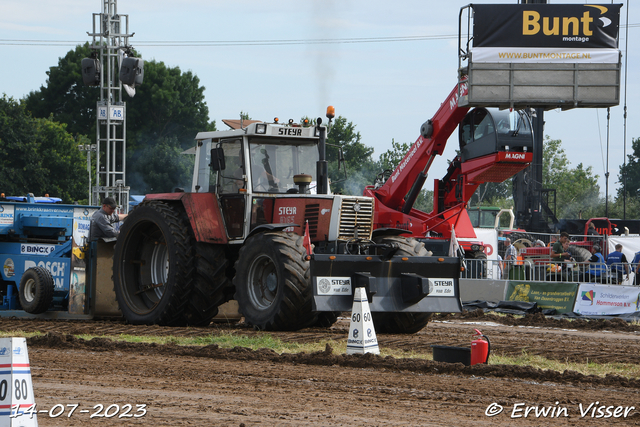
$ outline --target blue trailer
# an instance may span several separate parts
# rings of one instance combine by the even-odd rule
[[[56,318],[90,318],[94,317],[95,295],[96,244],[90,245],[88,240],[91,216],[100,207],[61,204],[59,199],[29,196],[23,197],[0,197],[0,258],[2,272],[0,316],[32,316]]]

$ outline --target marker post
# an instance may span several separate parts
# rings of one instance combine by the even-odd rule
[[[369,353],[380,354],[378,343],[365,288],[361,287],[354,290],[354,299],[350,324],[346,353],[349,354],[360,354]]]
[[[0,427],[12,427],[16,426],[25,427],[37,426],[37,415],[33,412],[25,412],[34,408],[35,404],[31,373],[25,337],[13,337],[11,338],[0,338]]]

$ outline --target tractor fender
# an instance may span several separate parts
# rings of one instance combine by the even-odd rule
[[[252,230],[247,237],[248,238],[252,236],[262,232],[273,231],[281,231],[287,228],[292,227],[298,227],[298,224],[285,224],[275,223],[273,224],[263,224],[256,227]]]
[[[220,207],[216,196],[212,193],[180,193],[170,193],[152,194],[146,195],[145,200],[154,200],[170,202],[181,202],[188,218],[196,240],[198,242],[202,242],[220,244],[227,244],[228,240]]]
[[[395,228],[379,228],[372,231],[372,238],[380,236],[390,236],[409,235],[413,234],[412,231],[403,229]]]

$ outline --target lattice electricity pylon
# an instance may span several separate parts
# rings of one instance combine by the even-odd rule
[[[100,96],[97,102],[96,151],[96,184],[93,188],[91,204],[100,204],[103,197],[113,197],[123,212],[128,212],[129,188],[126,184],[126,106],[122,94],[123,86],[121,73],[124,68],[140,78],[131,81],[127,91],[133,96],[135,84],[142,82],[142,61],[134,58],[128,58],[131,47],[128,42],[133,33],[129,33],[128,16],[117,13],[117,0],[103,0],[103,13],[93,13],[93,31],[87,34],[92,37],[93,58],[83,60],[83,77],[86,84],[100,85]],[[128,60],[128,67],[121,67],[124,60]],[[133,59],[134,66],[130,67]],[[91,67],[86,69],[85,64]],[[87,77],[90,73],[89,82]]]

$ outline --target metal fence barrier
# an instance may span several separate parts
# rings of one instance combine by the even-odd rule
[[[631,285],[637,285],[631,264],[627,264],[628,270],[625,270],[625,264],[613,264],[609,266],[602,264],[575,261],[555,262],[545,259],[529,260],[493,260],[463,259],[465,270],[461,273],[461,278],[470,279],[515,280],[522,280],[544,282],[570,282]]]

